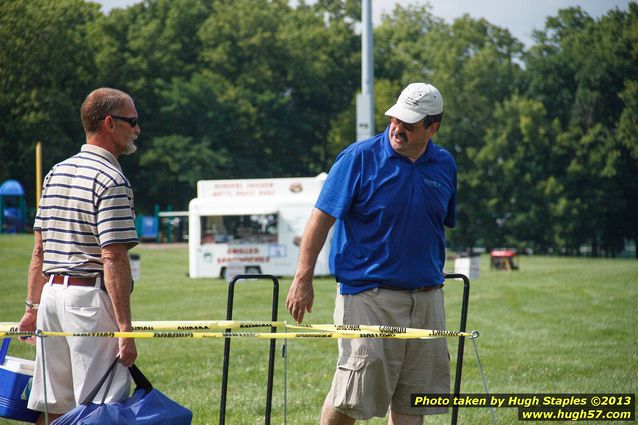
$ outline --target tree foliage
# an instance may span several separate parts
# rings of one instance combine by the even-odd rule
[[[16,178],[30,190],[35,186],[33,168],[34,141],[44,141],[45,168],[75,152],[84,138],[78,112],[84,96],[96,86],[114,86],[132,94],[143,121],[138,153],[121,161],[136,190],[136,206],[148,214],[156,203],[186,209],[199,179],[299,176],[327,171],[338,152],[355,139],[355,99],[360,83],[360,1],[351,0],[298,1],[294,7],[286,0],[148,0],[104,15],[97,5],[80,0],[0,1],[0,174],[0,180]],[[581,8],[567,8],[548,18],[544,28],[535,32],[534,45],[527,49],[507,31],[484,20],[464,16],[449,24],[432,14],[430,6],[395,7],[374,31],[375,67],[375,121],[378,132],[387,126],[384,113],[408,82],[431,81],[445,96],[445,116],[436,141],[452,152],[459,167],[459,227],[448,236],[454,248],[513,246],[544,252],[579,253],[580,246],[591,245],[594,255],[619,253],[627,240],[638,240],[638,203],[638,6],[632,2],[626,10],[612,10],[598,20],[590,17]]]
[[[86,3],[80,0],[62,0],[54,2],[45,0],[23,1],[1,0],[0,5],[0,129],[0,181],[10,178],[20,180],[30,196],[29,203],[35,203],[35,192],[34,154],[36,141],[42,141],[47,154],[43,165],[48,168],[76,150],[83,139],[83,133],[79,115],[81,101],[93,84],[94,56],[89,46],[90,26],[101,18],[97,5]]]

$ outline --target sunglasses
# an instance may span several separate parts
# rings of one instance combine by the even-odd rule
[[[111,117],[112,118],[120,120],[125,121],[133,128],[135,128],[139,123],[139,118],[137,117],[127,117],[114,115],[110,115]]]
[[[391,117],[391,121],[395,126],[402,125],[406,131],[410,132],[416,129],[417,128],[422,126],[422,121],[418,121],[420,122],[416,123],[420,125],[406,123],[406,122],[402,121],[395,117]]]

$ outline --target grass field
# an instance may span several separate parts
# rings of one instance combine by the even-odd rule
[[[481,277],[472,282],[467,329],[481,331],[477,344],[490,393],[638,393],[638,353],[636,315],[638,311],[638,260],[544,257],[532,256],[520,258],[520,270],[515,272],[490,271],[487,257],[482,258]],[[186,247],[140,245],[133,251],[141,255],[141,277],[136,283],[133,299],[133,320],[187,320],[224,319],[226,315],[227,284],[223,280],[187,278],[188,254]],[[193,424],[216,424],[219,420],[219,400],[224,341],[215,339],[138,340],[138,366],[162,392],[194,411]],[[287,424],[317,424],[322,403],[330,384],[336,358],[336,341],[306,339],[289,341],[287,369]],[[264,419],[268,342],[264,340],[233,340],[226,424],[257,424]],[[18,321],[22,314],[32,237],[0,235],[0,321]],[[268,320],[270,316],[272,284],[264,282],[243,282],[236,288],[234,318],[240,320]],[[312,314],[306,316],[307,323],[331,323],[335,289],[334,280],[322,279],[315,281],[315,306]],[[466,340],[462,393],[480,393],[484,391],[471,341]],[[276,363],[272,418],[273,425],[284,423],[284,361],[278,356]],[[462,283],[453,281],[446,284],[447,329],[458,329]],[[460,409],[459,424],[491,424],[490,410],[483,408]],[[517,409],[508,408],[495,410],[498,424],[517,423]],[[290,320],[283,303],[291,280],[285,278],[280,281],[279,320]],[[15,341],[10,346],[9,355],[34,358],[34,349]],[[445,424],[450,422],[450,414],[425,419],[427,424]],[[456,341],[450,340],[453,372],[456,358]],[[375,419],[366,423],[383,425],[385,419]],[[0,419],[0,424],[18,423]]]

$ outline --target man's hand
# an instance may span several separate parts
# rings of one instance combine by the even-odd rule
[[[286,306],[290,314],[298,323],[302,322],[306,311],[310,313],[312,312],[312,308],[314,297],[314,292],[312,284],[312,281],[308,282],[304,282],[296,278],[295,278],[288,292],[286,302]]]
[[[35,332],[36,328],[37,314],[37,310],[31,309],[27,309],[24,314],[18,325],[18,330],[25,332]],[[30,337],[21,337],[20,340],[34,346],[36,345],[36,339],[34,335]]]
[[[120,358],[119,362],[126,367],[129,367],[133,365],[137,357],[137,352],[134,338],[119,338],[118,344],[119,346],[119,350],[118,354]]]

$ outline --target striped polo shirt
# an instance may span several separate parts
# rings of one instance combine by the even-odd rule
[[[103,274],[103,265],[101,257],[101,248],[114,243],[126,243],[130,249],[138,243],[134,222],[133,193],[130,183],[124,175],[116,158],[106,150],[96,146],[85,144],[77,155],[55,165],[44,179],[43,191],[34,225],[34,230],[40,230],[42,234],[44,253],[43,270],[44,275],[57,274],[85,277],[95,277]]]

